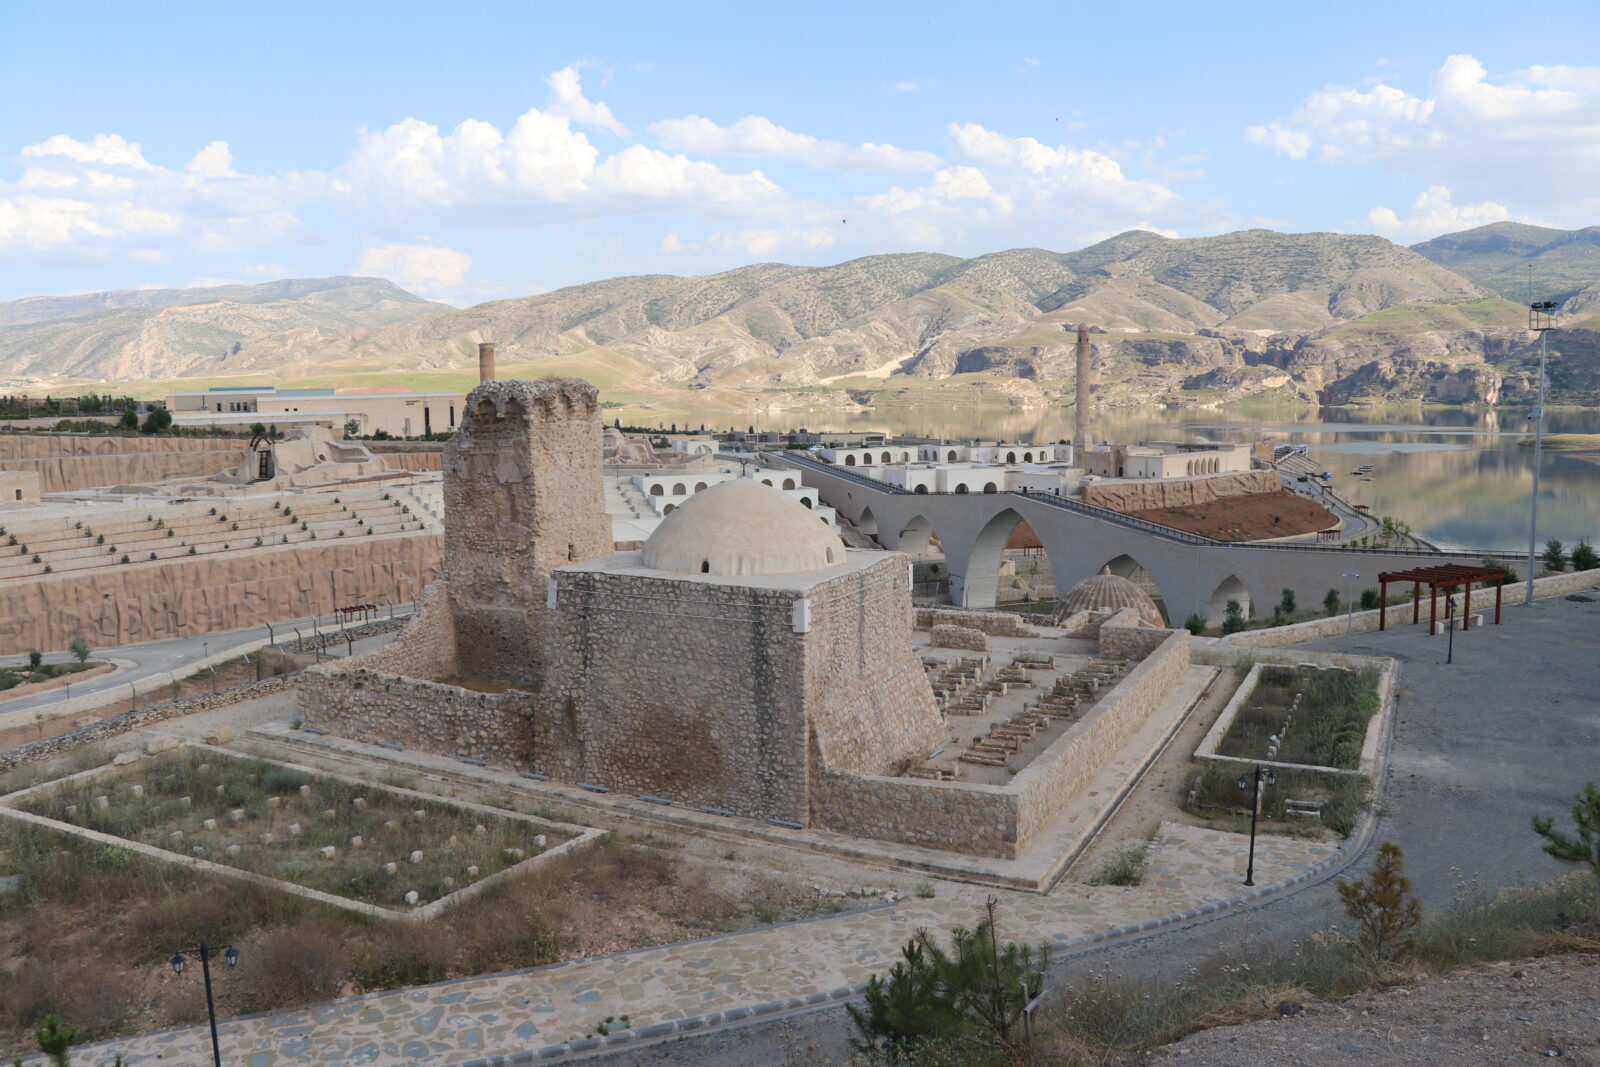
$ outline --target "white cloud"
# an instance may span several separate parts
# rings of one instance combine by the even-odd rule
[[[765,229],[754,228],[715,232],[700,242],[685,242],[675,233],[668,233],[659,244],[661,251],[678,254],[698,253],[709,250],[734,253],[753,258],[768,257],[781,248],[815,250],[832,246],[836,240],[835,235],[823,226]]]
[[[905,93],[914,92],[918,91],[920,87],[918,82],[911,80],[903,80],[893,83],[890,88],[894,91]]]
[[[1513,214],[1506,206],[1489,201],[1460,205],[1454,204],[1450,189],[1442,186],[1431,186],[1418,196],[1411,206],[1411,214],[1403,219],[1392,208],[1377,206],[1368,213],[1367,220],[1378,233],[1397,242],[1409,244],[1445,233],[1459,231],[1513,218]]]
[[[545,81],[552,91],[545,110],[548,114],[603,129],[618,136],[627,136],[628,129],[616,119],[607,105],[590,101],[583,96],[578,69],[572,65],[550,75]]]
[[[32,163],[15,183],[0,182],[0,254],[44,254],[70,258],[99,257],[111,252],[143,252],[146,261],[158,261],[164,250],[180,247],[220,250],[295,237],[301,232],[293,204],[309,185],[304,179],[258,178],[233,172],[228,146],[221,141],[208,144],[179,172],[146,161],[140,145],[117,135],[97,134],[86,142],[60,134],[20,150]]]
[[[367,248],[363,251],[357,269],[360,274],[386,277],[403,288],[423,293],[446,293],[460,286],[472,262],[471,255],[441,246],[389,244]]]
[[[1365,89],[1332,85],[1308,95],[1287,117],[1246,129],[1246,139],[1295,160],[1313,158],[1330,163],[1371,163],[1416,177],[1470,199],[1563,207],[1575,217],[1600,206],[1600,67],[1538,66],[1492,79],[1477,58],[1455,54],[1431,75],[1427,92],[1420,96],[1380,82]]]
[[[1065,145],[1050,146],[1032,137],[1012,137],[975,124],[952,124],[947,130],[956,164],[939,169],[925,186],[910,189],[898,187],[861,199],[854,215],[866,226],[881,225],[901,243],[938,247],[979,236],[999,248],[1009,243],[1067,247],[1135,227],[1167,232],[1208,228],[1212,220],[1162,183],[1127,177],[1118,161],[1099,150]]]
[[[853,146],[842,142],[822,139],[788,130],[761,116],[746,116],[728,126],[720,126],[708,118],[692,116],[653,123],[648,130],[659,142],[670,148],[702,153],[794,161],[818,169],[848,172],[875,172],[896,173],[930,171],[938,167],[939,159],[932,153],[902,149],[895,146],[868,142]]]

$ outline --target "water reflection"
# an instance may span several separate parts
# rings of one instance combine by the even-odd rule
[[[1203,436],[1226,440],[1248,440],[1263,434],[1309,445],[1312,457],[1332,473],[1339,489],[1374,512],[1409,522],[1417,533],[1446,547],[1507,548],[1525,547],[1532,480],[1532,450],[1519,445],[1531,434],[1525,412],[1469,409],[1273,409],[1267,412],[1156,408],[1104,411],[1094,421],[1095,438],[1134,441]],[[873,429],[935,437],[995,437],[1031,442],[1066,440],[1073,432],[1071,408],[1018,409],[1005,404],[969,404],[961,406],[882,406],[874,411],[844,415],[776,413],[756,422],[760,429],[785,429],[797,424],[836,430]],[[1538,540],[1554,537],[1570,544],[1585,535],[1600,542],[1600,457],[1546,451],[1542,473]],[[1600,409],[1552,410],[1547,421],[1547,433],[1600,433]],[[1350,473],[1363,463],[1373,464],[1372,481],[1362,481]]]

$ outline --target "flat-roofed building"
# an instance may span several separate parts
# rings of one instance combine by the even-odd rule
[[[171,394],[167,404],[175,425],[189,427],[245,428],[257,422],[284,428],[295,425],[324,425],[340,432],[353,420],[357,435],[371,435],[381,431],[397,438],[421,437],[429,434],[454,432],[463,400],[459,394],[351,389],[278,389],[272,386],[228,386]]]

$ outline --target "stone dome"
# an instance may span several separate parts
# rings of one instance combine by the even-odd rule
[[[1130,580],[1113,574],[1106,573],[1093,576],[1075,585],[1059,599],[1057,617],[1064,618],[1080,611],[1118,611],[1128,608],[1138,609],[1142,620],[1151,626],[1162,627],[1166,625],[1156,604],[1140,587]]]
[[[690,496],[661,522],[642,547],[641,562],[645,568],[675,573],[744,576],[796,573],[827,569],[845,562],[845,547],[834,530],[813,511],[774,487],[743,478],[719,483]]]

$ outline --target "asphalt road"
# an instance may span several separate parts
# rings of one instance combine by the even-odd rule
[[[1505,610],[1504,625],[1456,635],[1454,663],[1446,665],[1446,640],[1413,627],[1308,644],[1307,648],[1395,656],[1402,670],[1389,770],[1371,842],[1394,841],[1404,849],[1406,870],[1427,911],[1446,909],[1464,881],[1484,892],[1554,877],[1572,869],[1544,855],[1528,824],[1532,814],[1558,815],[1564,824],[1574,796],[1586,781],[1600,780],[1600,592],[1590,604],[1557,598]],[[1059,989],[1094,971],[1158,981],[1218,952],[1256,953],[1288,945],[1340,919],[1332,880],[1364,874],[1375,848],[1369,847],[1353,866],[1256,907],[1052,961],[1053,983]],[[842,1006],[601,1056],[609,1067],[678,1064],[706,1067],[839,1063],[848,1055],[849,1021]]]
[[[122,661],[132,666],[70,686],[48,691],[29,697],[18,697],[0,704],[0,725],[8,720],[31,721],[31,713],[60,701],[127,687],[130,682],[138,683],[146,679],[188,674],[210,653],[219,653],[257,638],[266,639],[270,630],[264,625],[160,641],[94,649],[90,659]],[[295,639],[295,626],[308,638],[312,633],[311,619],[307,618],[273,623],[279,641]],[[24,665],[29,660],[25,654],[0,656],[0,666]],[[69,652],[45,654],[44,662],[68,662],[72,658]],[[318,619],[321,630],[338,629],[325,614]],[[343,655],[346,650],[341,644],[330,647],[330,655]],[[356,641],[356,651],[361,651],[368,643]]]

